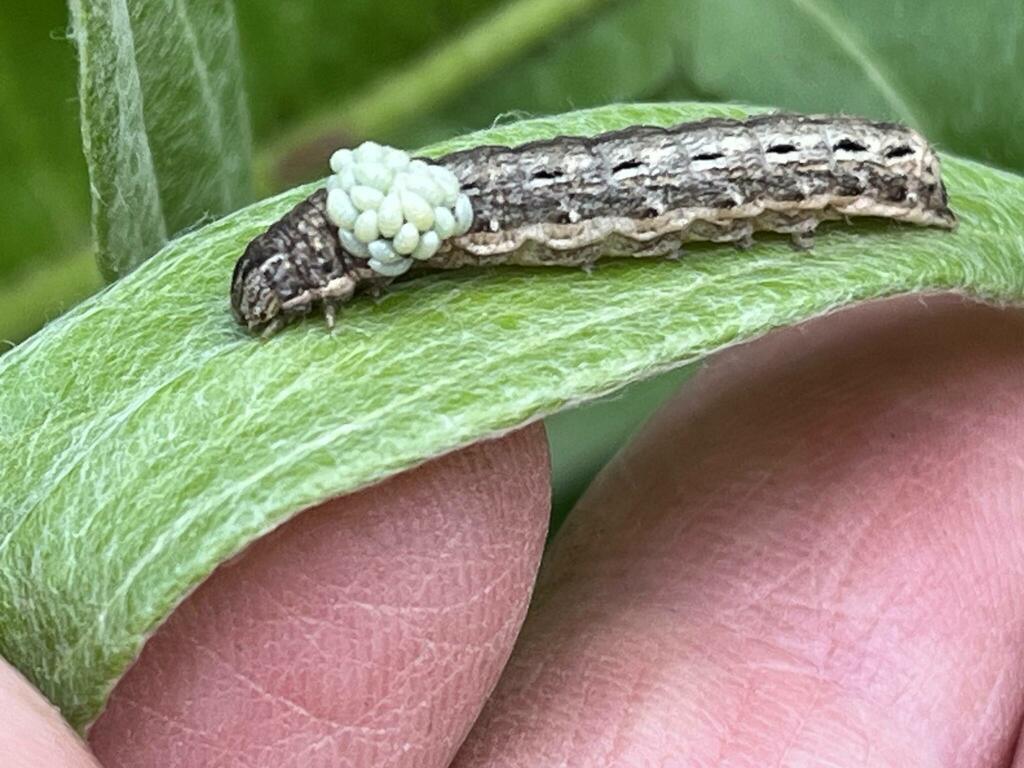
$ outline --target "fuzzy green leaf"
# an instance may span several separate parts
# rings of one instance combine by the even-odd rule
[[[729,247],[696,248],[682,261],[609,261],[592,274],[564,269],[499,269],[429,276],[402,284],[377,303],[365,298],[347,306],[333,335],[318,321],[302,323],[261,344],[238,329],[227,310],[231,269],[246,242],[311,190],[307,187],[264,201],[171,243],[158,255],[0,359],[0,432],[5,440],[0,540],[0,652],[30,677],[78,728],[89,722],[153,628],[217,564],[309,504],[366,485],[441,453],[701,357],[721,347],[859,300],[912,291],[953,289],[1003,302],[1024,298],[1024,179],[947,156],[944,169],[953,206],[963,221],[956,233],[891,225],[826,227],[812,253],[794,252],[783,239],[768,237],[744,253]],[[563,133],[590,134],[641,122],[667,124],[712,114],[740,115],[741,108],[682,104],[618,106],[502,126],[435,147],[434,154],[480,143],[514,143]]]
[[[624,100],[695,98],[720,101],[759,101],[802,112],[839,112],[908,121],[944,149],[1014,169],[1024,169],[1024,99],[1019,97],[1021,74],[1024,70],[1024,14],[1019,0],[932,0],[926,6],[880,0],[632,0],[599,7],[561,36],[559,41],[488,77],[457,97],[443,110],[400,126],[396,138],[413,142],[448,133],[454,127],[489,125],[496,113],[513,111],[542,114]]]
[[[241,78],[241,66],[231,0],[136,0],[69,0],[80,63],[80,96],[83,145],[90,173],[94,232],[101,271],[110,279],[130,271],[160,248],[169,236],[200,221],[236,209],[250,197],[251,149],[249,120]]]
[[[837,0],[700,0],[699,14],[693,18],[692,58],[686,69],[703,92],[729,99],[756,99],[799,111],[837,111],[898,120],[913,125],[941,147],[1011,168],[1024,169],[1024,100],[1019,96],[1024,63],[1024,9],[1019,0],[985,0],[968,4],[957,0],[932,0],[924,5],[883,0],[858,0],[854,3]]]

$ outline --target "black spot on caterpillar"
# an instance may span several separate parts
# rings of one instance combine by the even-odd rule
[[[884,157],[888,159],[892,159],[902,157],[913,154],[913,149],[905,145],[900,145],[885,150]]]
[[[833,151],[860,152],[865,152],[868,148],[856,140],[847,137],[840,140],[833,145]]]
[[[532,176],[533,179],[555,179],[560,177],[563,175],[561,171],[555,170],[544,169],[533,172]]]
[[[613,174],[623,172],[629,170],[634,170],[640,168],[642,164],[638,160],[630,159],[621,162],[615,165],[612,170]]]
[[[635,126],[590,137],[561,136],[512,147],[480,146],[428,161],[452,171],[474,207],[470,230],[444,241],[433,257],[417,263],[418,270],[501,264],[587,266],[601,256],[675,256],[685,241],[704,240],[748,245],[756,231],[789,233],[800,246],[808,248],[813,231],[821,221],[864,215],[952,230],[957,224],[941,180],[938,156],[924,138],[906,126],[851,117],[772,114],[741,120],[715,118],[668,127]],[[236,265],[231,285],[231,304],[236,319],[251,330],[268,334],[321,305],[332,324],[336,307],[360,291],[378,291],[393,280],[374,271],[369,262],[346,251],[326,213],[326,189],[314,193],[250,243]]]

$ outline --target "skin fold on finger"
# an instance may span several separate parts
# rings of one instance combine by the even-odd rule
[[[87,749],[61,717],[58,711],[16,670],[0,659],[0,764],[6,768],[100,768]]]
[[[547,528],[550,488],[547,449],[542,426],[536,425],[492,441],[481,442],[390,479],[381,484],[308,510],[256,543],[205,581],[149,640],[136,664],[117,685],[105,712],[90,731],[89,742],[105,768],[322,768],[447,765],[496,681],[525,614]]]
[[[1024,730],[1022,730],[1018,738],[1015,752],[1012,764],[1012,768],[1024,768]]]
[[[453,764],[459,768],[506,766],[858,766],[1007,766],[1013,758],[1024,694],[1024,311],[987,308],[952,296],[877,301],[775,333],[717,355],[601,474],[557,536],[541,570],[534,603],[502,680]]]

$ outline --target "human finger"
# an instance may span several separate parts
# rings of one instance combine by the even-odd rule
[[[1020,649],[1024,634],[1024,387],[1024,312],[991,309],[947,297],[877,302],[782,331],[717,356],[600,477],[559,533],[539,578],[535,603],[501,682],[454,764],[459,767],[555,765],[620,766],[761,765],[898,766],[992,766],[1008,764],[1020,726],[1024,684]]]
[[[106,768],[160,768],[324,766],[446,766],[476,716],[506,659],[526,609],[546,531],[549,500],[548,460],[543,429],[539,425],[444,456],[373,487],[304,512],[218,570],[185,601],[147,643],[138,662],[119,683],[88,739]]]

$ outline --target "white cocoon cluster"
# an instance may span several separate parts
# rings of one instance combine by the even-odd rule
[[[457,177],[446,168],[410,158],[407,152],[372,142],[365,142],[353,150],[341,148],[330,157],[332,173],[327,182],[327,217],[338,228],[341,245],[352,255],[367,259],[371,268],[384,276],[398,276],[407,271],[415,260],[427,260],[436,253],[445,239],[466,233],[472,224],[473,216],[472,205],[466,194],[462,193]]]

